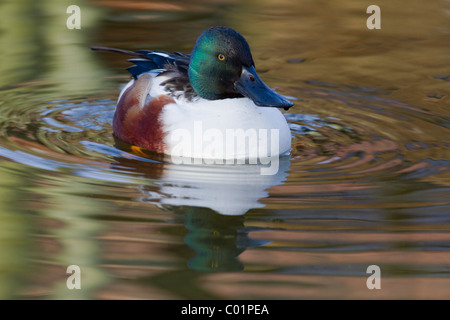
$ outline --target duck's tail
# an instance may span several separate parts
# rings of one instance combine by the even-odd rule
[[[98,46],[94,46],[89,48],[92,50],[97,51],[111,52],[129,56],[138,57],[147,58],[145,54],[139,52],[121,49],[116,48],[104,47]]]

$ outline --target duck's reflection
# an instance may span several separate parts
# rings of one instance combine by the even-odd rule
[[[250,209],[259,208],[265,206],[259,200],[268,196],[267,189],[275,185],[283,184],[286,179],[290,163],[289,156],[279,157],[279,170],[273,175],[261,175],[261,167],[270,166],[261,164],[253,165],[248,164],[236,165],[177,165],[163,161],[159,163],[145,163],[124,158],[120,160],[121,164],[139,171],[154,181],[151,185],[141,186],[142,201],[153,203],[165,210],[183,215],[185,228],[190,231],[184,239],[186,244],[194,250],[196,254],[187,264],[191,269],[205,271],[233,271],[242,270],[243,266],[237,257],[247,248],[262,245],[263,242],[251,239],[248,235],[250,230],[244,225],[245,215]]]
[[[238,257],[242,252],[248,248],[264,244],[264,242],[252,239],[248,237],[249,230],[244,225],[244,216],[227,216],[218,214],[209,208],[193,207],[170,207],[170,211],[184,213],[184,221],[186,229],[189,231],[184,240],[187,245],[195,251],[195,256],[187,262],[190,269],[202,271],[238,271],[244,268]]]

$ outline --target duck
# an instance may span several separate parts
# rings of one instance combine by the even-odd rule
[[[245,38],[231,27],[215,26],[207,29],[200,34],[190,54],[152,50],[140,50],[134,51],[105,47],[91,47],[92,50],[111,52],[127,55],[133,65],[127,69],[132,78],[122,89],[118,97],[112,123],[113,133],[116,138],[131,145],[178,159],[201,159],[219,163],[276,157],[289,153],[291,146],[291,133],[286,119],[281,110],[289,110],[293,105],[292,101],[267,86],[257,74],[249,45]]]

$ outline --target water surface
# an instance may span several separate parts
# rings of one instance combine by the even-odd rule
[[[346,299],[450,299],[450,156],[449,149],[450,9],[448,1],[410,1],[407,6],[391,1],[378,1],[382,14],[381,30],[369,30],[366,26],[366,6],[355,0],[327,3],[312,1],[221,1],[169,2],[81,1],[82,29],[69,31],[66,27],[68,1],[19,1],[0,3],[2,61],[0,71],[0,299]],[[89,51],[89,45],[112,46],[131,50],[146,49],[190,52],[198,35],[211,25],[225,25],[235,28],[248,39],[260,77],[270,86],[293,99],[295,106],[285,113],[293,135],[291,155],[280,159],[280,168],[274,176],[261,176],[258,165],[174,165],[162,156],[143,152],[113,139],[111,123],[120,86],[129,79],[125,69],[129,65],[123,57]],[[66,289],[66,267],[75,264],[82,269],[82,290]],[[366,285],[368,266],[377,264],[381,270],[381,290],[369,290]]]

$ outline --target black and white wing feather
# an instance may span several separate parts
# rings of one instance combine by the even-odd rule
[[[176,97],[182,95],[189,100],[197,96],[189,82],[188,71],[190,59],[190,55],[178,52],[168,53],[161,51],[141,50],[133,51],[104,47],[91,47],[91,50],[112,52],[134,57],[128,60],[135,64],[127,69],[135,80],[142,74],[153,71],[158,73],[158,76],[164,75],[168,77],[168,79],[161,83],[169,95]]]

